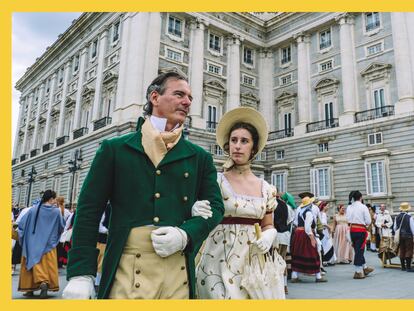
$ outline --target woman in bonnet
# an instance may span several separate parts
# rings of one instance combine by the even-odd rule
[[[210,234],[205,243],[196,273],[198,298],[203,299],[249,299],[248,293],[241,285],[243,270],[246,260],[249,255],[249,248],[254,246],[259,253],[268,252],[276,236],[276,231],[273,225],[273,211],[276,206],[276,189],[261,178],[256,177],[251,170],[251,163],[257,154],[263,150],[268,136],[268,130],[266,122],[261,114],[252,108],[242,107],[227,112],[220,121],[217,130],[217,144],[230,156],[223,166],[224,173],[218,173],[218,181],[222,194],[225,208],[224,219]],[[263,236],[256,240],[254,224],[259,222]]]

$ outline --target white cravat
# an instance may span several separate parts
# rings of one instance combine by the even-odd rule
[[[164,132],[166,127],[167,121],[167,119],[165,118],[159,117],[152,115],[150,116],[150,120],[154,128],[156,129],[160,132]],[[171,131],[172,131],[179,127],[180,125],[181,124],[177,124]]]

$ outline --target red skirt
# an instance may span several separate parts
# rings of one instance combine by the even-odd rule
[[[310,238],[302,228],[299,228],[295,230],[293,241],[292,241],[290,250],[292,258],[291,265],[292,271],[309,274],[314,274],[320,272],[320,259],[319,254],[316,247],[313,247],[311,244]]]

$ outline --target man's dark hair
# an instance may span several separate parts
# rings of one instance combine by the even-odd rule
[[[165,92],[165,88],[166,84],[169,80],[183,80],[187,82],[188,82],[187,78],[180,74],[176,72],[171,71],[171,72],[162,73],[154,79],[148,87],[146,93],[146,104],[144,105],[143,112],[144,116],[151,115],[153,110],[153,106],[151,101],[150,100],[150,96],[153,91],[155,91],[161,95]]]
[[[236,122],[231,128],[228,135],[229,135],[227,142],[225,143],[223,147],[225,152],[229,154],[229,142],[231,134],[234,130],[240,129],[244,129],[248,131],[251,134],[253,142],[252,154],[249,159],[250,159],[256,154],[258,150],[259,136],[257,129],[249,123],[243,122]]]

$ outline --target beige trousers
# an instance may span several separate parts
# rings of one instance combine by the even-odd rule
[[[189,299],[189,288],[185,258],[184,254],[178,252],[165,258],[159,256],[155,253],[149,233],[157,227],[144,227],[132,228],[124,248],[109,297],[111,299]]]

